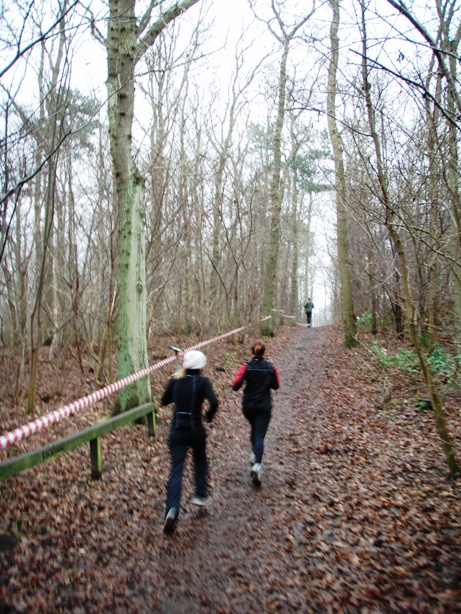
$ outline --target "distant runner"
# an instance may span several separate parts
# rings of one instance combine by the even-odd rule
[[[304,308],[306,314],[307,320],[307,325],[309,329],[311,327],[312,319],[312,311],[314,307],[314,305],[311,299],[312,298],[308,298],[307,302],[305,303]]]

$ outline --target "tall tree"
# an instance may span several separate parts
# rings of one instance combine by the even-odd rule
[[[110,16],[106,43],[108,71],[107,84],[110,144],[117,198],[118,222],[119,311],[118,316],[118,372],[120,379],[147,366],[146,302],[144,181],[137,167],[132,150],[132,134],[134,113],[135,67],[169,24],[200,0],[183,0],[160,12],[154,20],[153,9],[163,6],[163,2],[150,2],[146,11],[138,22],[136,15],[136,0],[109,0]],[[151,400],[150,379],[146,377],[122,390],[115,412],[124,411]]]
[[[453,476],[458,475],[460,470],[445,421],[441,396],[438,390],[428,364],[419,334],[419,323],[410,282],[405,246],[399,231],[399,225],[394,204],[391,200],[382,152],[381,143],[376,126],[375,111],[371,95],[371,86],[369,81],[367,57],[367,35],[365,14],[366,10],[363,1],[361,0],[362,20],[361,24],[363,53],[362,51],[362,72],[363,82],[362,89],[365,96],[370,132],[374,147],[379,188],[379,198],[385,211],[385,224],[389,232],[393,246],[397,255],[400,269],[406,324],[410,339],[418,356],[422,373],[426,382],[431,401],[437,427],[450,471]]]
[[[337,73],[339,57],[339,42],[338,33],[340,18],[339,0],[329,0],[333,13],[330,30],[331,53],[328,74],[328,90],[327,101],[328,123],[334,158],[335,168],[335,176],[338,262],[341,290],[341,309],[344,326],[345,342],[346,347],[354,347],[357,343],[356,335],[357,335],[352,293],[347,222],[346,195],[346,185],[343,156],[343,146],[341,136],[337,125],[336,110]]]
[[[457,104],[458,65],[459,61],[458,51],[461,39],[461,22],[456,29],[454,35],[450,35],[451,25],[454,15],[456,6],[455,2],[442,2],[438,0],[437,7],[440,23],[442,50],[448,59],[447,66],[448,75],[447,80],[453,86],[447,87],[447,111],[448,115],[447,124],[449,148],[448,175],[447,181],[449,194],[451,229],[451,249],[454,292],[454,334],[455,350],[457,354],[461,356],[461,213],[459,151],[458,153],[459,144],[460,128],[457,123],[461,109]]]
[[[446,104],[443,109],[448,126],[448,168],[447,177],[450,205],[451,235],[451,257],[449,263],[453,271],[454,333],[455,351],[461,355],[461,201],[459,191],[459,134],[461,127],[459,120],[461,112],[461,98],[458,81],[458,67],[459,57],[458,52],[461,41],[461,22],[455,23],[459,6],[457,0],[436,0],[435,5],[439,22],[436,36],[432,35],[426,27],[406,5],[402,0],[388,0],[389,4],[400,12],[423,38],[431,50],[438,66],[440,78],[444,80],[447,89]]]
[[[266,316],[272,315],[272,311],[275,306],[275,284],[280,245],[281,217],[283,194],[282,171],[282,138],[286,109],[286,101],[288,74],[288,60],[291,43],[299,31],[312,16],[316,9],[315,1],[310,12],[290,28],[284,21],[275,0],[271,0],[271,5],[278,31],[274,30],[270,22],[268,22],[269,29],[282,47],[282,53],[279,70],[277,98],[277,114],[274,129],[272,149],[273,157],[270,189],[271,219],[269,243],[269,250],[264,279],[262,314]],[[265,320],[262,324],[262,332],[269,335],[273,335],[273,318]]]
[[[49,307],[53,308],[54,296],[52,279],[53,269],[52,250],[54,225],[57,170],[57,155],[50,157],[47,170],[46,189],[44,197],[45,208],[43,233],[37,232],[36,253],[41,256],[37,261],[37,268],[38,278],[35,301],[30,320],[30,334],[31,360],[27,407],[27,414],[34,414],[36,386],[38,351],[43,341],[43,316],[42,309],[44,301],[48,299]],[[60,22],[57,53],[50,61],[51,74],[50,81],[47,85],[47,96],[41,96],[42,113],[45,106],[49,120],[49,133],[46,140],[50,151],[56,151],[58,142],[62,141],[64,126],[63,116],[67,108],[67,89],[64,78],[67,73],[66,60],[66,45],[67,41],[66,24],[64,19]],[[40,191],[35,202],[36,228],[40,228],[40,224],[42,201]],[[39,86],[43,87],[45,79],[42,62],[39,78]],[[45,54],[45,44],[42,40],[42,59]],[[67,11],[67,0],[65,0],[63,10]],[[40,183],[42,179],[39,173],[36,180]]]

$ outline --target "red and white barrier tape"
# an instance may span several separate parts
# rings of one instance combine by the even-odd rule
[[[281,317],[293,319],[297,319],[295,318],[297,317],[289,315],[285,314],[284,310],[282,310],[272,309],[272,311],[280,314],[281,316]]]
[[[12,431],[0,436],[0,449],[5,449],[10,446],[54,423],[58,422],[65,417],[70,416],[82,409],[90,406],[130,384],[148,375],[152,372],[174,361],[177,357],[173,356],[156,363],[145,369],[107,386],[53,412],[35,420]],[[241,331],[251,325],[247,325],[211,339],[199,343],[184,351],[194,350]],[[271,316],[261,319],[261,322],[270,318]]]

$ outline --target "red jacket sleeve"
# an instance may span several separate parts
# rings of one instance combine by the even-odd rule
[[[232,384],[232,387],[234,391],[238,391],[242,386],[244,382],[244,377],[246,370],[247,366],[246,362],[240,366]]]
[[[280,386],[280,378],[278,370],[276,366],[274,365],[272,365],[274,370],[274,373],[275,377],[272,383],[271,388],[275,390],[278,390]]]

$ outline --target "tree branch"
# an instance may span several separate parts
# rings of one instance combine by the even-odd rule
[[[459,111],[461,114],[461,100],[457,91],[456,85],[445,63],[443,56],[446,52],[445,50],[440,50],[431,36],[424,27],[411,13],[402,0],[387,0],[390,5],[400,12],[403,16],[407,18],[410,22],[428,43],[437,59],[440,69],[446,80]]]
[[[369,62],[395,77],[420,90],[423,92],[423,96],[429,98],[434,104],[451,123],[461,131],[461,125],[457,123],[453,117],[449,115],[434,95],[422,84],[415,81],[396,72],[377,61],[371,58],[366,58]],[[363,54],[355,50],[351,49],[352,52],[363,58]]]
[[[2,78],[14,64],[37,44],[47,39],[50,34],[54,29],[58,25],[64,20],[67,15],[79,2],[79,0],[74,0],[74,2],[70,5],[68,9],[64,11],[54,23],[49,27],[47,31],[23,48],[18,50],[16,55],[9,63],[4,69],[0,70],[0,78]]]
[[[153,23],[144,36],[139,41],[135,54],[135,62],[137,63],[144,54],[155,42],[157,38],[169,23],[178,17],[181,13],[186,11],[200,0],[182,0],[163,13],[157,21]],[[143,29],[147,27],[147,23],[143,23]],[[153,7],[149,7],[150,11],[151,11]]]

